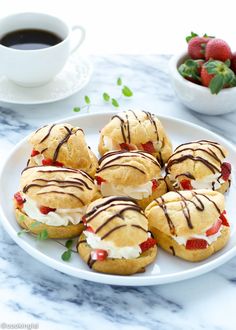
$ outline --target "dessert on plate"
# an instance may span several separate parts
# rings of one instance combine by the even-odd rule
[[[148,152],[158,159],[158,160],[162,166],[164,164],[172,153],[172,146],[162,124],[155,115],[145,111],[139,110],[128,110],[117,114],[112,117],[110,122],[101,130],[99,146],[98,148],[101,155],[103,155],[107,152],[117,150],[124,150],[128,151],[133,150],[140,150]]]
[[[148,231],[148,222],[142,209],[137,205],[135,201],[127,197],[123,197],[111,196],[94,201],[88,207],[87,212],[83,218],[86,228],[80,237],[77,246],[78,252],[82,258],[88,265],[92,269],[99,272],[112,274],[129,275],[145,271],[145,267],[152,263],[156,257],[157,253],[157,248],[155,239],[153,239]]]
[[[82,170],[90,175],[94,176],[97,165],[97,158],[87,145],[84,134],[83,129],[64,123],[66,124],[57,124],[47,125],[40,128],[30,136],[29,141],[33,148],[27,166],[43,165],[63,166]]]
[[[205,189],[200,190],[194,190],[176,191],[169,192],[152,202],[145,210],[145,214],[149,222],[149,229],[153,234],[159,245],[168,252],[183,259],[190,261],[199,261],[207,258],[224,247],[229,239],[230,233],[230,227],[226,217],[224,198],[222,194],[216,191]]]
[[[99,161],[99,163],[95,178],[97,182],[98,188],[103,196],[110,196],[114,195],[119,196],[128,196],[136,200],[141,207],[145,208],[153,199],[158,197],[167,192],[167,185],[161,174],[161,169],[159,164],[155,157],[143,151],[132,151],[128,152],[124,151],[113,151],[105,154]]]
[[[226,149],[218,143],[216,142],[205,140],[191,142],[182,144],[176,148],[174,152],[169,159],[166,165],[167,182],[171,190],[209,189],[216,190],[222,193],[226,192],[230,186],[231,170],[231,164],[224,161],[228,153]]]
[[[86,173],[80,170],[62,167],[48,166],[37,166],[24,169],[20,181],[20,188],[19,192],[15,193],[14,198],[15,212],[17,221],[21,227],[34,234],[38,234],[46,229],[49,238],[68,238],[78,236],[82,231],[84,227],[82,221],[82,217],[85,212],[87,207],[90,202],[100,197],[100,195],[92,178]]]

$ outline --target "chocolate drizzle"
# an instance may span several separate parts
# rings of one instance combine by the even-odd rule
[[[79,197],[72,193],[59,191],[53,190],[52,191],[42,192],[37,193],[37,195],[49,194],[53,193],[57,194],[61,194],[68,195],[74,198],[75,198],[80,201],[82,205],[86,205],[85,204]]]
[[[177,255],[175,254],[175,250],[173,246],[171,246],[169,247],[172,252],[173,256]]]
[[[96,261],[97,260],[93,260],[91,256],[91,255],[90,253],[87,263],[90,268],[92,268],[94,264]]]
[[[167,220],[169,226],[170,232],[173,235],[175,235],[175,227],[168,213],[164,198],[162,196],[158,199],[162,201],[161,202],[160,204],[158,200],[156,200],[156,201],[163,211]]]
[[[39,143],[41,143],[45,141],[50,135],[50,134],[52,130],[54,126],[55,128],[55,124],[54,124],[52,125],[51,125],[46,135],[41,139]],[[40,130],[38,130],[34,133],[36,133]],[[41,128],[47,127],[45,126]]]

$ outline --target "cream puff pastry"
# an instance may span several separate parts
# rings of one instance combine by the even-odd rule
[[[92,178],[86,173],[80,170],[51,166],[37,166],[25,168],[22,173],[20,181],[20,191],[14,195],[15,212],[17,220],[20,226],[28,230],[33,234],[37,234],[46,229],[49,238],[68,238],[78,236],[82,231],[84,227],[81,220],[83,215],[86,211],[88,204],[100,196]]]
[[[207,258],[224,247],[229,239],[230,233],[230,227],[226,217],[224,201],[224,197],[221,193],[211,190],[203,189],[201,190],[190,190],[170,192],[153,201],[145,210],[145,214],[149,222],[149,229],[153,234],[159,245],[161,247],[168,252],[183,259],[191,261],[199,261]]]
[[[223,193],[229,188],[230,184],[231,167],[230,163],[224,162],[225,158],[228,153],[226,149],[216,142],[205,140],[201,140],[182,144],[177,147],[172,155],[169,159],[166,166],[167,181],[171,190],[209,189],[216,190]]]
[[[170,156],[172,151],[172,146],[170,141],[166,134],[163,126],[155,115],[145,111],[137,110],[128,110],[117,114],[112,117],[110,122],[101,130],[99,146],[98,148],[101,155],[103,155],[107,152],[117,150],[124,150],[128,151],[133,150],[139,150],[146,151],[156,157],[162,166]]]
[[[44,165],[63,166],[82,170],[94,177],[97,165],[97,159],[93,152],[89,148],[86,143],[84,133],[81,128],[71,126],[70,124],[55,124],[51,125],[46,125],[30,135],[29,141],[33,148],[27,166]]]
[[[153,239],[148,231],[148,222],[141,208],[131,199],[127,197],[117,197],[112,196],[96,200],[90,204],[83,218],[86,228],[80,238],[77,246],[78,252],[82,258],[88,265],[92,269],[99,272],[112,274],[129,275],[145,271],[145,267],[152,263],[156,257],[157,253],[156,241]]]
[[[161,169],[159,163],[152,155],[142,151],[132,151],[128,152],[122,151],[113,151],[105,154],[99,161],[99,165],[95,177],[97,184],[102,196],[110,196],[114,195],[119,196],[128,196],[136,200],[141,207],[144,208],[154,199],[167,192],[167,185],[161,174]]]

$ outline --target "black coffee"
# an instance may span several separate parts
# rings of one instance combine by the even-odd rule
[[[23,30],[18,30],[8,33],[0,39],[0,44],[4,45],[4,46],[16,49],[25,50],[32,50],[41,49],[53,46],[61,42],[62,40],[60,37],[53,33],[45,30],[33,29],[21,29]]]

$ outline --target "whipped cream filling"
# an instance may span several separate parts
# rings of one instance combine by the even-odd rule
[[[170,236],[180,245],[185,245],[186,247],[187,240],[194,239],[205,239],[203,240],[207,241],[208,245],[210,245],[214,242],[221,236],[221,232],[222,226],[221,226],[217,233],[216,233],[212,235],[208,236],[204,234],[194,234],[190,236]],[[207,231],[209,228],[205,230]]]
[[[108,258],[123,259],[121,258],[128,259],[134,259],[138,257],[139,257],[142,252],[140,246],[138,246],[117,247],[110,241],[104,241],[97,235],[93,233],[88,231],[84,231],[84,233],[87,239],[87,243],[89,244],[92,249],[99,249],[106,250],[108,254]]]
[[[37,221],[48,225],[55,226],[66,226],[70,223],[74,224],[78,224],[81,220],[82,217],[85,212],[85,207],[81,208],[70,208],[66,209],[62,208],[57,208],[56,211],[49,212],[48,214],[44,214],[40,212],[38,205],[35,201],[24,194],[22,194],[22,196],[25,200],[24,204],[23,205],[23,211],[31,218]]]
[[[151,180],[146,183],[141,185],[135,186],[131,186],[117,185],[107,182],[102,182],[100,186],[100,190],[103,196],[113,196],[111,195],[120,196],[128,196],[135,199],[140,200],[149,197],[152,193],[152,188],[153,184]]]
[[[34,155],[36,156],[32,157],[36,164],[40,166],[41,164],[42,166],[42,161],[44,158],[43,154],[37,154],[39,155]]]

